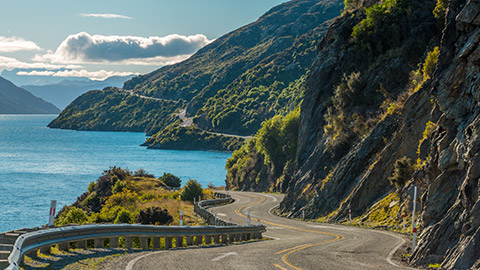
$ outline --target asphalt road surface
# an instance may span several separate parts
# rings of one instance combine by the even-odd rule
[[[218,217],[225,220],[231,218],[234,223],[241,224],[246,224],[246,214],[249,210],[254,224],[259,218],[261,223],[267,226],[267,232],[263,235],[273,240],[266,240],[225,246],[189,248],[176,250],[145,252],[126,255],[115,259],[103,266],[108,269],[120,269],[124,270],[139,269],[240,269],[244,270],[273,269],[389,269],[409,269],[397,262],[392,260],[392,255],[405,241],[402,237],[391,233],[338,225],[322,224],[292,220],[273,215],[270,211],[280,203],[282,195],[239,192],[229,192],[236,201],[232,204],[216,207],[212,210],[216,212]]]

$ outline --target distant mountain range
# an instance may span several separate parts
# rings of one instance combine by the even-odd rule
[[[113,76],[101,81],[97,80],[92,80],[85,77],[60,77],[45,75],[34,75],[30,76],[22,75],[18,75],[19,72],[30,72],[34,69],[13,69],[12,71],[4,70],[0,76],[29,91],[34,95],[54,104],[56,106],[63,109],[72,101],[87,91],[92,90],[102,89],[108,86],[118,87],[122,87],[124,82],[129,80],[134,76]],[[34,70],[37,71],[48,71],[44,69]]]
[[[102,89],[108,86],[121,87],[124,82],[132,78],[132,76],[124,77],[120,77],[114,76],[101,81],[87,80],[64,80],[58,83],[45,85],[27,85],[21,86],[33,94],[52,103],[58,107],[63,109],[74,100],[86,92],[93,90]]]
[[[56,114],[60,113],[60,109],[59,109],[51,103],[47,102],[40,98],[36,97],[26,90],[16,86],[11,82],[1,77],[0,78],[0,114]]]

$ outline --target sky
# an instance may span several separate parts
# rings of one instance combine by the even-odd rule
[[[83,0],[79,1],[63,0],[0,0],[0,71],[21,68],[28,70],[19,71],[22,76],[38,75],[68,77],[88,77],[96,80],[116,75],[123,76],[148,73],[163,66],[184,60],[201,48],[224,34],[255,21],[265,12],[286,0],[131,0]]]

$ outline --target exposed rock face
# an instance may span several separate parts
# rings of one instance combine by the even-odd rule
[[[433,47],[439,44],[440,34],[432,14],[434,2],[425,1],[411,9],[415,11],[398,35],[395,42],[382,46],[375,45],[363,54],[351,44],[352,27],[363,18],[359,10],[340,18],[333,24],[319,44],[317,57],[308,78],[301,113],[301,122],[297,156],[293,177],[288,183],[287,194],[279,210],[292,217],[299,217],[301,207],[306,206],[306,213],[309,218],[321,217],[330,222],[344,221],[350,208],[354,217],[364,216],[374,206],[394,190],[388,179],[393,173],[395,161],[407,157],[415,161],[414,172],[411,179],[397,190],[401,205],[393,214],[397,216],[410,211],[406,190],[415,184],[420,187],[421,193],[418,227],[420,232],[418,245],[411,258],[411,263],[417,265],[440,263],[445,269],[480,269],[480,79],[480,0],[452,0],[449,4],[441,40],[437,69],[429,79],[424,79],[423,85],[413,91],[409,83],[412,79],[408,75]],[[331,139],[325,130],[328,101],[339,94],[334,89],[352,72],[360,72],[359,81],[354,88],[355,97],[348,107],[356,112],[368,112],[368,108],[375,110],[383,98],[380,92],[387,91],[392,98],[403,92],[408,93],[400,103],[401,107],[392,110],[379,119],[369,133],[363,138],[347,137],[351,140],[332,148]],[[237,187],[241,189],[261,189],[279,181],[282,176],[273,177],[274,173],[258,174],[264,161],[261,156],[247,165],[242,179],[250,179]],[[368,97],[367,106],[357,103],[363,97]],[[251,181],[260,174],[262,181]]]
[[[339,160],[326,183],[309,195],[304,189],[307,185],[325,178],[324,164],[337,160],[325,149],[326,139],[320,128],[323,110],[321,103],[323,93],[328,92],[330,78],[335,77],[338,57],[327,56],[335,52],[324,45],[339,42],[338,33],[329,42],[327,35],[320,45],[316,63],[309,79],[302,113],[301,148],[298,153],[298,169],[281,208],[292,216],[298,216],[300,206],[306,205],[310,217],[327,216],[330,221],[342,220],[351,208],[354,216],[358,216],[392,189],[387,179],[392,173],[394,161],[404,156],[428,161],[425,166],[418,167],[407,187],[415,183],[423,189],[419,225],[420,233],[418,246],[410,261],[415,264],[441,263],[446,269],[480,269],[480,104],[480,84],[478,78],[480,71],[480,0],[470,1],[457,0],[450,3],[442,38],[438,68],[431,80],[426,82],[421,89],[406,100],[400,114],[395,114],[380,121],[367,137],[349,149]],[[427,122],[436,127],[430,136],[426,137],[424,130]],[[392,60],[382,63],[388,71]]]
[[[381,196],[387,194],[392,188],[387,179],[392,173],[394,161],[403,156],[414,157],[418,140],[418,134],[422,134],[428,116],[411,118],[419,112],[428,114],[432,107],[427,94],[418,93],[411,96],[405,104],[407,113],[400,115],[396,113],[390,114],[378,123],[364,139],[351,137],[344,143],[335,147],[329,146],[331,140],[324,131],[328,102],[334,94],[334,89],[341,83],[345,75],[359,72],[359,82],[354,90],[353,103],[349,110],[365,115],[377,110],[387,97],[397,97],[408,88],[410,71],[414,70],[418,64],[423,62],[426,53],[438,42],[440,34],[432,13],[434,2],[426,1],[408,8],[416,10],[416,14],[403,21],[404,25],[394,42],[368,50],[361,50],[353,42],[351,37],[352,29],[364,18],[359,10],[338,19],[331,27],[318,46],[318,53],[307,82],[301,113],[301,123],[295,175],[282,204],[282,210],[298,216],[300,208],[307,204],[307,212],[314,218],[339,210],[331,220],[344,216],[347,206],[354,206],[352,210],[354,214],[366,209]],[[406,135],[411,130],[415,131],[417,136]]]
[[[441,117],[437,122],[438,126],[430,145],[431,162],[428,164],[426,176],[419,182],[427,188],[422,200],[421,226],[425,229],[421,232],[419,247],[414,253],[413,262],[417,263],[442,262],[442,266],[449,269],[480,269],[480,157],[479,153],[480,149],[480,84],[477,77],[480,72],[480,50],[479,46],[480,36],[480,1],[465,1],[457,0],[451,2],[447,16],[447,24],[443,35],[440,60],[431,88],[438,104]]]

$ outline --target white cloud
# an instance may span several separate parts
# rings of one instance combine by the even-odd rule
[[[23,71],[17,72],[17,75],[24,76],[42,76],[65,77],[87,77],[91,79],[99,80],[103,80],[109,77],[116,76],[120,76],[139,75],[139,73],[125,72],[121,72],[101,70],[97,71],[77,70],[71,70],[49,71],[39,71],[36,70],[32,71]]]
[[[44,63],[29,63],[21,61],[20,61],[14,58],[2,56],[0,56],[0,67],[10,69],[18,68],[27,69],[54,69],[67,68],[72,69],[79,68],[83,67],[79,65],[73,65],[69,64],[65,65],[54,64]]]
[[[30,51],[41,50],[41,49],[37,44],[32,41],[28,41],[24,39],[16,37],[6,37],[0,36],[0,52],[9,52],[26,51]]]
[[[99,14],[95,13],[86,14],[84,13],[80,13],[82,14],[78,14],[82,17],[92,17],[97,18],[114,19],[133,19],[133,17],[126,16],[117,14],[111,14],[103,13]]]
[[[82,32],[77,34],[68,36],[59,46],[55,52],[49,52],[43,55],[36,55],[34,61],[47,61],[53,63],[110,63],[121,62],[125,63],[126,60],[136,60],[130,63],[139,63],[139,60],[156,63],[157,62],[168,62],[172,63],[176,60],[186,58],[194,53],[199,49],[211,42],[206,36],[201,34],[188,36],[183,36],[175,34],[162,37],[148,37],[148,38],[132,36],[114,36],[92,35]]]

